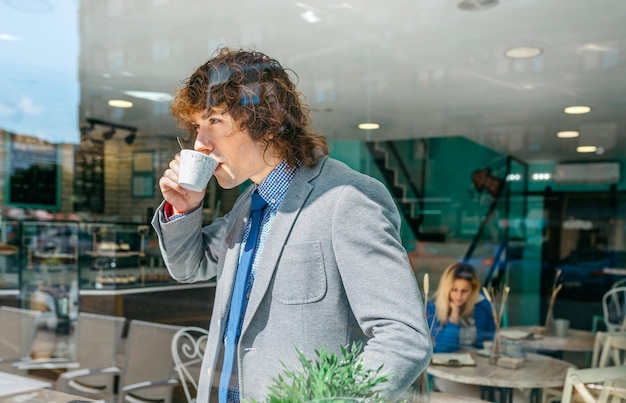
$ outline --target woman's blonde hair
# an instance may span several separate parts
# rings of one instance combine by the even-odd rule
[[[440,280],[435,296],[435,310],[437,318],[441,324],[447,323],[450,312],[450,303],[449,296],[454,284],[455,280],[460,279],[467,280],[471,286],[471,294],[468,300],[462,308],[460,314],[462,318],[468,318],[473,312],[474,306],[478,300],[479,292],[479,283],[477,273],[474,267],[465,263],[455,263],[446,268]]]

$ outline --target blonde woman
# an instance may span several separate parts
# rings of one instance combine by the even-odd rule
[[[434,352],[452,352],[463,349],[482,348],[483,341],[493,340],[495,329],[495,323],[490,303],[481,292],[477,273],[474,267],[465,263],[456,263],[446,268],[440,280],[438,288],[432,301],[428,301],[427,308],[428,323],[431,324]],[[476,385],[469,385],[434,377],[432,381],[435,389],[443,392],[477,398],[481,398],[480,387]],[[528,399],[522,390],[513,390],[513,403],[527,403]]]
[[[451,352],[469,347],[482,348],[483,341],[492,340],[495,330],[495,323],[490,304],[480,291],[480,286],[476,271],[471,265],[464,263],[456,263],[446,268],[440,280],[438,288],[433,299],[427,303],[427,316],[431,329],[434,345],[434,352]]]

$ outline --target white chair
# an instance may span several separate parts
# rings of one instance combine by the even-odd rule
[[[27,309],[2,306],[0,308],[0,369],[7,371],[14,371],[13,364],[17,362],[30,359],[33,345],[37,330],[37,325],[41,312]]]
[[[614,350],[620,346],[619,338],[626,338],[626,332],[596,332],[590,368],[600,368],[609,366],[609,364],[616,365],[620,365],[618,361],[609,362],[615,355]],[[560,401],[562,397],[563,388],[544,388],[542,392],[542,403],[547,403],[555,401]],[[612,338],[616,335],[617,342]]]
[[[586,403],[622,402],[626,397],[626,389],[624,389],[624,380],[626,380],[626,366],[579,369],[570,368],[567,373],[561,403],[571,403],[573,396],[577,396],[577,399]],[[576,389],[577,395],[572,394]]]
[[[626,331],[626,322],[625,318],[626,314],[626,286],[621,286],[619,287],[613,287],[603,295],[602,302],[604,321],[608,331]]]
[[[69,376],[59,378],[57,382],[56,390],[68,393],[80,394],[81,388],[98,390],[104,395],[114,394],[114,374],[103,372],[107,368],[115,368],[125,322],[126,318],[80,312],[78,315],[76,333],[76,352],[75,361],[68,358],[34,359],[18,362],[13,366],[21,370],[44,369],[72,369],[81,368],[77,371],[93,371],[95,375],[82,377],[78,383]]]
[[[626,365],[626,333],[622,332],[617,333],[610,333],[607,335],[599,362],[599,367],[608,367],[610,363],[613,366],[622,366]]]
[[[171,347],[171,351],[174,362],[174,367],[185,394],[188,403],[195,403],[198,384],[199,373],[206,346],[208,335],[208,330],[199,327],[191,326],[180,329],[173,337]]]
[[[607,366],[608,360],[605,359],[603,364],[600,365],[601,356],[605,345],[609,336],[621,336],[626,337],[626,332],[596,332],[596,335],[594,343],[594,347],[592,355],[590,367],[600,367]]]

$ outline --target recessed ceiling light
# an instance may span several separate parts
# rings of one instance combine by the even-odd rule
[[[575,150],[579,153],[593,153],[597,151],[597,147],[595,146],[578,146]]]
[[[369,123],[360,123],[358,126],[359,129],[366,130],[375,130],[380,128],[380,124],[371,122],[367,122]]]
[[[562,138],[575,138],[579,136],[581,134],[577,131],[561,131],[557,132],[557,137]]]
[[[108,100],[107,104],[112,107],[123,108],[130,108],[134,106],[133,102],[125,100],[117,99],[110,99],[112,100]]]
[[[310,23],[316,23],[320,21],[319,17],[311,10],[308,10],[301,14],[300,13],[301,18]]]
[[[571,106],[564,108],[564,113],[569,114],[583,114],[587,113],[591,111],[591,107],[587,106],[581,106],[583,105],[579,106]]]
[[[171,94],[163,92],[141,91],[132,91],[124,91],[125,94],[131,96],[148,100],[156,102],[165,102],[170,101],[174,98]]]
[[[510,58],[517,59],[522,59],[531,58],[537,56],[543,52],[541,48],[530,46],[522,46],[518,47],[511,48],[505,51],[505,55]]]
[[[458,8],[465,11],[481,11],[489,9],[494,7],[499,4],[499,0],[460,0],[457,4]]]

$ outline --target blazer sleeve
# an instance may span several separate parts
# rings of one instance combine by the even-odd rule
[[[151,224],[155,230],[159,240],[159,245],[164,262],[171,276],[179,282],[188,283],[212,279],[217,276],[219,250],[223,247],[223,237],[228,221],[228,215],[218,219],[202,229],[202,209],[198,209],[184,216],[168,222],[165,217],[164,206],[164,201],[156,211]]]
[[[369,338],[363,352],[363,364],[370,368],[381,367],[393,375],[386,387],[393,391],[403,392],[429,364],[432,353],[432,345],[426,321],[424,305],[415,276],[400,238],[400,217],[393,200],[384,186],[378,181],[368,177],[345,185],[335,203],[332,220],[332,241],[334,256],[351,309],[362,330]],[[388,398],[396,398],[392,391]]]

